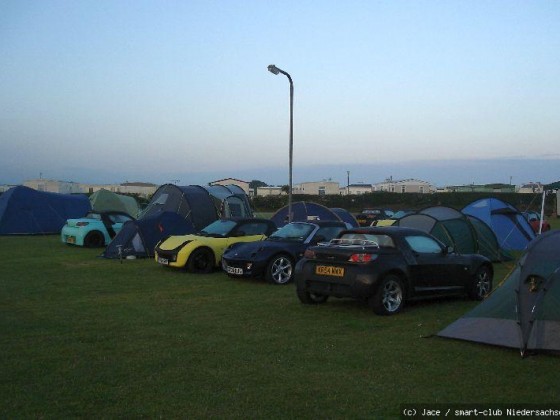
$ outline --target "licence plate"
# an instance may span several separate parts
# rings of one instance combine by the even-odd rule
[[[167,265],[169,264],[169,260],[164,258],[158,257],[157,262],[160,264]]]
[[[315,267],[315,273],[318,275],[342,277],[344,276],[344,268],[342,267],[328,266],[319,265]]]
[[[238,275],[242,275],[243,273],[243,269],[235,267],[232,267],[228,266],[227,269],[227,273],[232,274]]]

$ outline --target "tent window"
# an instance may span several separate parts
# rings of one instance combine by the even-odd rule
[[[166,203],[169,196],[167,193],[163,193],[155,200],[154,204],[163,205]]]

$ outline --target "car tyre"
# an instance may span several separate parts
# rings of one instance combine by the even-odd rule
[[[214,268],[214,258],[213,254],[209,249],[205,248],[198,248],[192,252],[187,262],[186,266],[188,272],[200,274],[206,274],[211,272]]]
[[[481,300],[491,292],[492,288],[492,284],[493,278],[491,270],[488,266],[482,266],[478,268],[473,277],[473,282],[469,291],[469,298],[473,300]]]
[[[303,304],[307,304],[311,305],[316,304],[320,304],[325,303],[328,299],[329,295],[322,295],[313,293],[303,290],[297,290],[297,295],[299,299]]]
[[[84,241],[84,247],[91,248],[96,248],[101,247],[105,245],[104,237],[101,232],[97,231],[91,231],[85,236]]]
[[[368,303],[374,312],[379,315],[392,315],[400,312],[404,304],[404,289],[402,281],[397,275],[388,275],[383,278],[376,293],[370,297]]]
[[[277,255],[270,260],[267,266],[266,271],[266,280],[271,283],[278,285],[283,285],[288,283],[292,280],[293,276],[294,268],[294,264],[292,260],[289,256],[285,255]]]

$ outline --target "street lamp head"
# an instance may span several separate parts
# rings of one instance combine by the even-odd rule
[[[278,75],[280,71],[279,70],[275,65],[272,64],[268,66],[268,71],[276,75]]]

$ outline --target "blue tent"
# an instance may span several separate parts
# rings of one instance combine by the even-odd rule
[[[55,234],[60,232],[67,219],[84,217],[91,209],[90,201],[86,195],[71,195],[38,191],[24,186],[18,186],[9,189],[0,196],[0,235],[30,234]]]
[[[330,209],[320,204],[309,202],[297,202],[292,204],[292,221],[310,221],[314,220],[331,221],[342,221],[346,223],[349,228],[359,226],[353,215],[344,209],[338,208]],[[288,206],[285,206],[277,211],[270,219],[279,227],[281,227],[288,223]]]
[[[170,212],[164,211],[151,216],[146,216],[139,220],[127,221],[116,237],[112,240],[101,256],[109,259],[118,258],[125,258],[129,256],[141,257],[153,257],[155,245],[161,240],[172,235],[181,235],[195,232],[194,225],[178,214],[174,212]]]
[[[512,205],[495,198],[486,198],[475,201],[463,208],[462,213],[468,215],[473,216],[484,222],[495,234],[498,240],[500,247],[505,250],[523,250],[535,237],[534,232],[530,225],[523,215]]]

